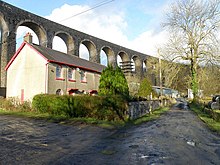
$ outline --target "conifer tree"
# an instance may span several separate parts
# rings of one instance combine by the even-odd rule
[[[150,96],[153,92],[152,86],[150,82],[147,78],[144,78],[140,84],[140,87],[138,91],[138,96],[142,97],[146,97]]]
[[[127,97],[129,94],[129,90],[127,81],[122,71],[119,67],[116,67],[114,70],[113,66],[109,65],[106,69],[104,69],[101,75],[99,89],[99,94],[102,95],[121,95]]]

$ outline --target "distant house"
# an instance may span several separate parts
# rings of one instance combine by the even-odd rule
[[[15,97],[23,101],[30,101],[33,99],[34,95],[42,93],[49,94],[56,94],[60,95],[65,94],[87,93],[91,92],[91,94],[95,93],[98,90],[100,75],[105,66],[85,60],[73,55],[69,55],[55,50],[34,44],[32,44],[32,36],[29,34],[27,34],[24,41],[13,57],[9,62],[6,67],[7,75],[7,85],[6,98]]]

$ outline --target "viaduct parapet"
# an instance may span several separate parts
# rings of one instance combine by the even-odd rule
[[[115,66],[117,65],[117,56],[119,55],[123,62],[133,60],[135,68],[133,72],[132,71],[132,76],[139,78],[143,76],[144,72],[143,66],[146,64],[147,59],[149,56],[145,54],[123,47],[118,45],[84,33],[70,28],[54,22],[39,16],[16,7],[0,0],[0,28],[1,32],[0,55],[0,87],[6,87],[6,72],[4,69],[6,65],[14,54],[16,50],[16,34],[18,26],[24,26],[28,27],[33,30],[36,34],[39,40],[39,44],[48,48],[52,48],[53,40],[55,36],[61,37],[65,43],[67,47],[67,54],[79,56],[79,50],[80,44],[84,44],[87,48],[89,52],[89,61],[100,63],[100,53],[102,50],[106,53],[108,64]]]

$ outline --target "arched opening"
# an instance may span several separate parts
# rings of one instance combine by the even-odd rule
[[[108,65],[108,61],[106,53],[102,50],[101,49],[100,56],[100,63],[103,65],[107,66]]]
[[[34,44],[38,44],[39,46],[39,40],[36,34],[33,30],[28,27],[24,26],[20,26],[17,28],[16,37],[16,50],[18,49],[23,42],[24,41],[24,37],[28,32],[32,34],[31,35],[33,36],[33,42]]]
[[[89,61],[89,52],[87,48],[84,44],[80,44],[79,53],[79,57],[81,58]]]
[[[100,54],[100,58],[101,64],[106,65],[104,66],[110,65],[115,66],[115,60],[116,62],[115,58],[114,53],[112,49],[108,47],[103,47]]]
[[[117,56],[117,64],[120,68],[121,64],[121,62],[125,62],[129,61],[129,57],[128,57],[127,53],[123,52],[119,52]]]
[[[24,35],[28,32],[30,32],[32,34],[33,38],[33,43],[38,44],[43,46],[47,46],[47,37],[46,32],[43,28],[42,26],[38,25],[38,24],[28,20],[24,21],[23,21],[18,24],[16,30],[16,37],[18,45],[17,48],[20,44],[18,43],[22,43]]]
[[[55,50],[65,53],[67,53],[67,47],[65,43],[62,38],[61,38],[57,36],[56,35],[53,39],[52,49],[53,48]]]
[[[74,55],[74,41],[72,37],[68,34],[64,32],[57,32],[54,37],[53,40],[52,48],[59,51],[69,54]]]
[[[142,63],[139,57],[140,56],[135,56],[137,55],[133,56],[131,60],[133,65],[132,71],[137,72],[142,72],[143,68],[142,67]]]
[[[120,68],[121,66],[122,59],[121,56],[117,55],[117,64]]]
[[[80,45],[80,50],[79,48],[80,52],[79,56],[84,58],[85,59],[86,59],[92,62],[98,62],[99,64],[99,59],[97,59],[97,51],[95,46],[91,41],[86,40],[82,41]],[[83,54],[85,53],[85,49],[83,48],[81,48],[82,46],[83,44],[87,49],[87,50],[89,54],[89,59],[87,56],[88,54]],[[83,57],[85,57],[86,55],[86,58]]]
[[[144,60],[143,63],[143,72],[146,73],[147,71],[147,60]]]
[[[135,72],[136,70],[134,59],[131,59],[131,62],[132,72]]]

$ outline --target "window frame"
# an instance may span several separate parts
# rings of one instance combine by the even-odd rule
[[[76,77],[75,72],[76,74],[76,69],[75,68],[71,68],[69,67],[67,72],[69,73],[67,73],[68,81],[75,82],[76,82]],[[71,74],[70,72],[71,70]],[[70,75],[71,75],[71,76],[70,77]]]
[[[80,71],[80,79],[81,83],[87,83],[86,72],[87,71],[81,70]],[[84,76],[83,77],[83,75],[84,75]]]
[[[63,69],[62,65],[56,65],[56,80],[65,80],[63,76]],[[59,72],[59,76],[58,73],[58,67],[60,71]]]

